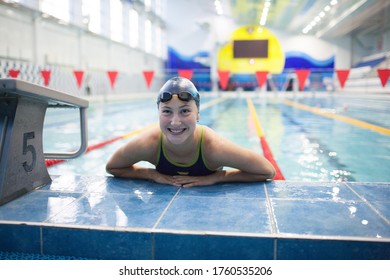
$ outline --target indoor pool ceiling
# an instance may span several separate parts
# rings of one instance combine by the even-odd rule
[[[267,27],[294,33],[302,33],[303,28],[308,27],[308,34],[313,34],[319,37],[335,38],[347,35],[356,35],[377,34],[389,29],[390,25],[390,0],[337,0],[335,5],[331,4],[332,0],[220,0],[224,12],[224,16],[231,16],[238,24],[247,25],[245,24],[258,25],[261,19],[264,5],[267,1],[271,2],[265,26]],[[310,30],[309,24],[315,21],[315,25]],[[205,0],[211,5],[214,6],[214,1]],[[331,9],[325,8],[327,5]]]

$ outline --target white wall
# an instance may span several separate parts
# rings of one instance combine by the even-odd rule
[[[82,70],[89,75],[90,82],[96,84],[91,86],[97,89],[93,92],[105,93],[110,92],[121,93],[147,91],[142,74],[144,70],[156,70],[156,80],[152,84],[153,89],[157,89],[163,84],[162,75],[165,60],[153,54],[147,54],[142,49],[144,42],[140,42],[140,48],[132,48],[124,43],[113,42],[109,39],[84,30],[76,26],[59,24],[56,20],[44,18],[37,13],[25,8],[16,8],[0,5],[0,59],[19,62],[28,63],[39,68],[56,67],[56,75],[62,75],[64,80],[68,80],[69,72],[73,70]],[[110,89],[106,73],[110,70],[120,71],[114,91]],[[50,86],[59,87],[63,82],[56,83],[54,79]],[[140,23],[140,37],[142,38],[143,27]],[[63,90],[77,91],[72,86]],[[7,69],[2,69],[4,78]],[[77,92],[82,95],[83,90]],[[36,75],[41,75],[38,71]]]
[[[32,46],[34,39],[34,29],[33,22],[30,17],[26,17],[16,11],[3,9],[0,6],[0,34],[1,38],[0,43],[0,56],[21,59],[29,60],[33,59],[34,55]]]

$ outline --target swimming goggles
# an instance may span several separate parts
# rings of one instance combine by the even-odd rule
[[[167,102],[172,99],[173,95],[177,95],[179,100],[187,102],[191,100],[196,100],[194,101],[199,102],[200,98],[198,94],[194,94],[189,92],[185,92],[173,93],[166,91],[164,91],[159,94],[159,101],[164,103]]]

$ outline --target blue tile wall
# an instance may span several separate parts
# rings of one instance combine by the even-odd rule
[[[192,234],[157,233],[154,235],[154,259],[192,260],[253,260],[262,259],[269,260],[273,259],[274,251],[274,242],[273,238],[246,237],[244,236],[224,236],[200,234],[196,235]]]
[[[95,259],[115,260],[126,259],[135,259],[146,260],[151,259],[152,255],[151,237],[150,233],[102,230],[94,229],[77,230],[73,229],[44,227],[43,230],[42,244],[43,242],[43,253],[49,255],[71,256]]]
[[[273,200],[272,204],[276,218],[276,222],[279,233],[289,233],[306,235],[335,236],[371,237],[374,238],[381,237],[390,237],[390,227],[365,204],[361,202],[348,203],[321,201],[307,201]]]
[[[369,203],[378,214],[382,216],[386,219],[387,223],[390,223],[390,183],[361,183],[356,182],[346,184],[351,187],[351,189],[355,191],[365,200]]]
[[[380,242],[382,241],[374,242],[362,241],[340,240],[296,239],[290,238],[292,239],[277,239],[277,246],[276,259],[281,260],[390,260],[390,242]]]
[[[0,219],[3,220],[26,222],[43,222],[57,214],[65,208],[77,202],[82,195],[78,193],[65,193],[57,192],[35,191],[8,203],[0,207]]]
[[[253,199],[246,199],[213,197],[202,197],[180,196],[175,199],[157,227],[159,229],[184,230],[214,231],[225,232],[244,232],[267,233],[271,233],[271,228],[265,200]]]
[[[17,252],[34,253],[38,254],[41,253],[40,227],[36,226],[21,225],[7,224],[0,224],[0,250],[10,252]]]
[[[120,179],[111,177],[62,175],[53,177],[52,183],[31,192],[0,207],[0,251],[7,251],[93,259],[380,259],[389,259],[390,233],[390,183],[326,182],[298,182],[280,181],[248,183],[233,183],[185,189],[141,180]]]

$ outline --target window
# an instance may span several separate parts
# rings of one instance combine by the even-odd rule
[[[110,0],[110,35],[111,39],[115,41],[122,42],[123,40],[123,25],[122,8],[122,4],[120,0]]]
[[[130,46],[135,48],[138,47],[139,41],[139,18],[137,10],[131,9],[129,11],[129,40]]]
[[[156,34],[155,38],[156,38],[155,48],[155,52],[158,57],[162,57],[162,31],[160,26],[157,26],[156,29]]]
[[[69,22],[70,16],[69,5],[69,1],[67,0],[58,1],[54,0],[40,0],[39,5],[39,9],[44,13],[50,15],[59,19],[67,23]]]
[[[100,23],[101,19],[100,14],[100,1],[92,0],[82,0],[82,8],[83,22],[87,25],[89,30],[92,32],[96,33],[100,33],[101,31]]]
[[[145,19],[145,52],[147,53],[151,53],[152,51],[152,26],[151,21],[147,19],[146,21]]]
[[[162,15],[162,5],[161,0],[156,0],[155,3],[155,13],[156,15],[161,17]]]
[[[145,11],[150,11],[151,9],[151,0],[144,0]]]

